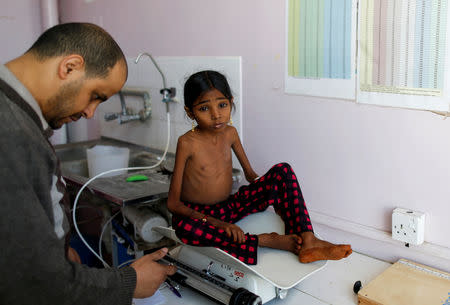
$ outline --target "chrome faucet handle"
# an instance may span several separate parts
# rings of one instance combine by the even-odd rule
[[[170,87],[172,88],[164,88],[160,90],[160,92],[163,96],[163,102],[173,102],[173,99],[176,95],[176,88],[174,87]]]

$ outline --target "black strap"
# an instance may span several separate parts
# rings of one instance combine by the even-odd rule
[[[0,77],[0,90],[14,103],[26,113],[28,114],[30,118],[34,121],[41,131],[45,135],[41,120],[37,114],[33,109],[15,90],[8,84],[3,80]]]

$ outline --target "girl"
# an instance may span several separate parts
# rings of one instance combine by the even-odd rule
[[[190,119],[197,121],[197,126],[178,138],[174,171],[169,192],[168,207],[173,214],[172,224],[179,239],[184,243],[197,246],[210,246],[219,248],[248,264],[257,264],[257,247],[268,247],[290,251],[299,256],[300,262],[305,263],[329,259],[337,260],[349,256],[352,251],[350,245],[335,245],[316,238],[308,214],[296,176],[288,164],[282,163],[273,166],[264,176],[258,177],[250,165],[235,128],[231,126],[231,110],[233,106],[233,97],[226,78],[220,73],[213,71],[202,71],[192,75],[186,82],[184,88],[185,110]],[[256,235],[245,234],[235,223],[250,214],[265,210],[271,204],[285,223],[285,236],[273,232]],[[240,187],[237,193],[230,195],[232,187],[232,148],[243,169],[249,185]]]

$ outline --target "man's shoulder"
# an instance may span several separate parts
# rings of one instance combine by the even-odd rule
[[[0,145],[9,147],[8,151],[15,155],[21,151],[26,152],[31,152],[40,154],[49,153],[48,143],[41,131],[33,120],[23,110],[8,99],[0,91]]]
[[[0,90],[0,123],[9,122],[22,122],[32,124],[34,124],[27,113],[23,109],[17,105],[10,99]],[[11,125],[12,128],[17,125]],[[10,124],[12,123],[7,123]]]

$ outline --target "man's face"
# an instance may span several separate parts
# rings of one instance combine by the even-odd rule
[[[122,62],[118,62],[111,70],[106,78],[89,78],[81,77],[77,80],[73,80],[61,86],[56,94],[49,98],[47,110],[43,115],[52,129],[57,129],[61,128],[63,124],[75,121],[82,117],[89,118],[93,117],[95,110],[99,104],[118,92],[122,87],[126,80],[126,65]]]

